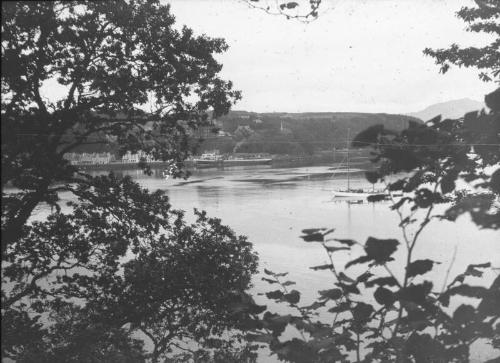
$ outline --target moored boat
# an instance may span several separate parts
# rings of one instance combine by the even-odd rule
[[[381,191],[371,190],[371,191],[360,189],[352,189],[350,186],[350,162],[349,158],[350,156],[349,151],[349,147],[350,139],[349,141],[350,133],[350,129],[348,129],[347,139],[346,158],[346,166],[345,171],[347,175],[347,189],[333,190],[332,193],[334,198],[343,198],[362,199],[366,199],[370,196],[385,194],[389,197],[391,196],[385,191]]]
[[[223,159],[222,155],[220,155],[218,151],[214,151],[210,152],[204,153],[198,158],[194,158],[193,161],[195,166],[198,167],[208,167],[221,165],[223,161]]]
[[[228,156],[222,161],[225,166],[239,166],[250,165],[265,164],[269,164],[273,161],[269,154],[256,154],[241,153],[237,154],[233,154]]]
[[[227,156],[220,155],[216,150],[212,152],[202,154],[199,158],[194,158],[193,160],[195,167],[211,167],[234,166],[256,165],[265,164],[269,164],[273,161],[269,154],[234,154]]]
[[[382,194],[387,194],[383,192],[369,191],[348,189],[346,190],[336,190],[332,191],[333,195],[333,197],[356,198],[366,198],[370,196]]]

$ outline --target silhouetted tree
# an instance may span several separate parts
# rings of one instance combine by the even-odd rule
[[[224,114],[239,96],[239,92],[233,91],[231,82],[224,81],[217,75],[222,67],[213,56],[228,48],[224,40],[194,35],[191,29],[176,30],[170,8],[155,1],[67,2],[18,2],[2,2],[2,189],[8,184],[19,190],[14,200],[2,204],[2,251],[17,237],[36,205],[43,202],[56,206],[58,192],[71,189],[67,183],[79,183],[77,169],[63,158],[64,154],[83,144],[115,142],[122,151],[144,150],[159,159],[171,161],[175,174],[180,174],[183,160],[192,152],[193,146],[188,137],[188,130],[208,122],[208,111],[212,111],[214,117]],[[49,100],[43,96],[44,85],[56,90],[58,85],[64,96],[49,94]],[[136,107],[148,103],[152,109],[150,115],[140,111]]]
[[[149,192],[130,179],[114,175],[95,177],[83,173],[64,159],[64,154],[86,144],[111,143],[123,151],[143,150],[171,163],[174,176],[186,175],[181,162],[197,147],[190,139],[190,130],[209,123],[209,113],[216,117],[227,112],[239,95],[230,83],[219,78],[220,65],[213,56],[228,48],[223,40],[194,35],[187,27],[177,30],[169,6],[154,1],[66,2],[19,2],[2,2],[2,355],[20,362],[117,361],[159,361],[187,340],[203,351],[206,357],[214,357],[218,349],[232,347],[238,336],[232,329],[239,317],[232,307],[242,299],[252,300],[244,293],[256,268],[256,257],[249,243],[216,220],[197,211],[197,220],[190,225],[184,221],[183,212],[173,210],[163,192]],[[130,335],[141,331],[153,342],[153,352],[147,357],[142,343]],[[44,98],[44,89],[53,90],[55,83],[64,96],[49,94]],[[33,212],[38,206],[51,211],[46,218]],[[148,114],[137,108],[149,102],[152,109]]]
[[[74,304],[71,310],[79,309],[80,326],[89,325],[88,329],[98,323],[103,335],[107,326],[110,334],[128,326],[128,332],[141,331],[152,340],[154,347],[152,358],[155,362],[165,353],[170,352],[173,345],[188,341],[203,345],[235,326],[237,320],[231,308],[249,286],[251,275],[256,271],[256,255],[252,253],[251,244],[215,219],[208,218],[205,213],[197,212],[198,220],[192,224],[185,224],[182,212],[172,210],[167,197],[161,192],[149,193],[128,178],[118,178],[111,176],[93,178],[91,190],[82,187],[73,192],[79,196],[79,201],[69,203],[72,212],[54,212],[45,221],[35,221],[24,226],[21,238],[7,247],[3,262],[3,289],[2,308],[8,321],[15,322],[2,327],[6,340],[2,346],[5,356],[23,357],[26,350],[18,347],[28,343],[17,332],[23,326],[49,345],[64,344],[51,341],[53,337],[66,338],[65,344],[77,344],[70,339],[84,339],[79,335],[63,335],[54,327],[37,325],[44,313],[57,311],[61,303]],[[47,328],[50,335],[39,337]],[[23,325],[14,324],[23,321],[16,317],[25,318]],[[34,350],[33,345],[28,345],[27,351]],[[81,328],[74,326],[75,334]],[[63,354],[58,350],[50,354]]]

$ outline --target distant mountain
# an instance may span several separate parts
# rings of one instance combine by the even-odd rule
[[[465,99],[454,100],[441,103],[434,104],[418,112],[410,113],[408,115],[418,118],[424,121],[427,121],[439,115],[441,115],[443,119],[452,118],[452,119],[462,117],[465,113],[482,109],[484,107],[484,103],[470,99],[464,98]]]

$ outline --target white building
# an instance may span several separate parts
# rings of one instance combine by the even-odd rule
[[[93,158],[92,156],[93,164],[108,164],[112,161],[113,157],[111,153],[107,152],[105,153],[94,153]]]
[[[138,163],[139,161],[139,155],[136,153],[132,154],[130,151],[126,151],[128,152],[122,156],[122,162],[125,163]]]
[[[88,165],[105,164],[109,164],[113,159],[113,155],[108,152],[103,153],[66,153],[63,157],[70,162],[71,165]]]
[[[139,151],[138,153],[131,153],[130,151],[126,151],[128,152],[122,156],[122,163],[137,163],[142,159],[144,159],[147,163],[155,161],[153,157],[149,154],[143,151]]]

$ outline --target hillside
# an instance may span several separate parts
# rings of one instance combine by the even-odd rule
[[[215,124],[226,134],[226,138],[208,138],[201,149],[206,150],[216,148],[223,152],[263,152],[273,154],[311,154],[335,148],[345,148],[349,131],[351,140],[358,133],[370,126],[377,124],[382,124],[387,128],[399,131],[407,127],[410,120],[418,120],[410,116],[387,114],[356,113],[352,112],[292,113],[255,113],[243,111],[232,111],[227,115],[218,119]]]

